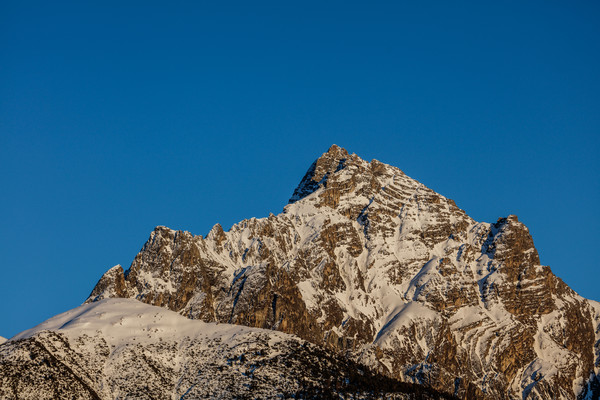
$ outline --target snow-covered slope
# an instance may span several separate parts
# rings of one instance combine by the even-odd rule
[[[200,337],[211,340],[218,339],[226,343],[233,337],[250,332],[258,332],[262,330],[237,325],[206,323],[196,320],[187,319],[176,313],[163,308],[151,306],[133,299],[114,298],[80,306],[51,318],[44,322],[30,329],[15,335],[11,340],[18,340],[32,337],[44,331],[54,331],[62,334],[72,339],[86,335],[93,336],[100,332],[110,347],[115,347],[131,343],[134,339],[143,344],[154,343],[166,337],[170,337],[180,342],[185,338],[192,340]],[[276,341],[288,336],[279,332],[269,332],[270,336]]]
[[[79,307],[52,318],[34,328],[21,333],[0,347],[0,399],[33,399],[70,398],[97,399],[136,398],[158,399],[324,397],[360,394],[377,398],[385,396],[403,399],[420,388],[398,383],[372,373],[363,367],[288,334],[273,331],[226,324],[207,323],[187,319],[171,311],[129,299],[108,299]],[[376,386],[385,387],[389,392],[376,393]],[[437,393],[425,392],[426,398],[437,398]]]

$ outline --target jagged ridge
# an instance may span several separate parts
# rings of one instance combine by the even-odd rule
[[[372,159],[370,163],[334,145],[312,164],[281,215],[241,221],[226,232],[217,224],[205,238],[158,226],[126,272],[119,266],[108,271],[94,288],[88,302],[113,297],[129,297],[179,312],[189,318],[280,330],[349,355],[391,377],[432,386],[465,398],[574,398],[590,389],[600,366],[599,305],[577,295],[545,266],[539,265],[539,257],[527,228],[513,215],[491,224],[475,222],[451,200],[415,181],[396,168]]]

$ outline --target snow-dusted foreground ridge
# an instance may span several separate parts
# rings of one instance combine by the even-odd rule
[[[326,397],[331,396],[374,398],[388,396],[399,399],[408,399],[419,388],[392,382],[340,357],[291,335],[275,331],[225,324],[206,323],[188,319],[166,309],[148,305],[132,299],[110,299],[84,305],[54,317],[34,328],[19,334],[0,347],[0,399],[120,399],[124,398],[147,399],[252,398]],[[423,391],[424,398],[438,398],[434,391]],[[377,386],[397,391],[377,393]]]
[[[289,333],[399,380],[417,383],[463,398],[509,399],[556,399],[597,398],[600,394],[600,305],[576,294],[546,266],[542,266],[529,231],[513,214],[489,224],[472,220],[457,204],[405,175],[401,170],[375,160],[368,162],[334,145],[312,164],[281,214],[241,221],[226,232],[218,224],[204,237],[157,226],[127,271],[117,265],[104,274],[86,302],[91,305],[109,298],[130,298],[174,311],[190,319],[263,328]]]

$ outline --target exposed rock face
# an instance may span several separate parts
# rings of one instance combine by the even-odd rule
[[[243,220],[226,232],[217,224],[205,238],[158,226],[126,272],[118,266],[106,272],[86,302],[112,297],[130,297],[175,311],[189,318],[275,329],[348,354],[390,376],[406,381],[421,383],[466,398],[543,398],[572,399],[580,395],[599,396],[597,377],[600,367],[600,304],[581,298],[541,263],[528,230],[513,214],[492,224],[475,222],[451,200],[415,181],[396,168],[375,160],[368,162],[334,145],[311,166],[282,213],[267,218]]]

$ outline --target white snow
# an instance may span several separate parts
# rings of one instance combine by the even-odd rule
[[[191,320],[167,309],[146,304],[133,299],[114,298],[83,305],[51,318],[31,329],[22,332],[13,337],[12,340],[32,337],[40,332],[48,330],[61,333],[71,338],[76,338],[86,334],[91,336],[102,335],[109,345],[115,346],[130,343],[134,340],[138,343],[150,342],[154,343],[161,338],[167,337],[174,340],[180,340],[199,337],[213,339],[220,338],[222,342],[226,342],[238,334],[252,332],[265,332],[261,329],[227,324],[206,323],[198,320]],[[284,338],[288,335],[279,332],[269,331],[274,340]]]
[[[388,322],[387,320],[377,335],[375,343],[384,348],[392,338],[403,336],[406,331],[400,328],[407,328],[413,325],[418,325],[424,321],[429,321],[424,325],[428,325],[432,322],[440,318],[439,314],[435,311],[417,302],[411,302],[399,306],[393,313],[388,316]],[[415,337],[411,338],[418,341],[420,346],[424,349],[428,348],[426,343]]]

